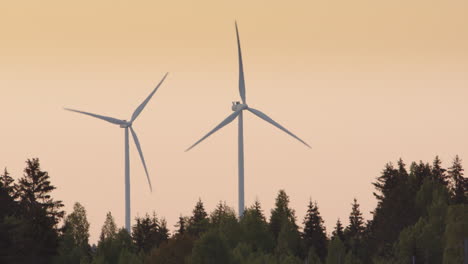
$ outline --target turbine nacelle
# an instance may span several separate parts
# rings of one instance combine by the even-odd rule
[[[125,120],[122,121],[126,122],[124,124],[120,124],[121,129],[122,128],[126,128],[131,126],[132,124],[132,123]]]
[[[234,101],[236,102],[232,102],[232,110],[234,111],[243,110],[248,108],[247,104],[244,104],[238,101]]]

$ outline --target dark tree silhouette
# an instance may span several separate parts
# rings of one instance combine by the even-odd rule
[[[464,170],[461,163],[461,160],[457,154],[452,165],[448,170],[448,174],[451,181],[450,187],[452,195],[452,199],[455,204],[460,204],[467,203],[467,199],[466,195],[468,190],[467,189],[467,184],[466,180],[463,175]]]
[[[194,237],[198,237],[203,233],[208,230],[209,222],[208,216],[204,208],[204,206],[201,200],[202,199],[199,199],[193,211],[193,215],[190,217],[189,224],[187,228],[188,233]]]
[[[344,241],[344,228],[339,218],[338,217],[336,224],[332,233],[332,235],[331,240],[332,240],[336,237],[337,237],[342,241]]]
[[[269,231],[268,224],[261,208],[260,202],[256,199],[255,204],[245,210],[240,222],[242,230],[242,242],[246,244],[251,248],[253,252],[272,252],[275,245],[275,242],[273,236]]]
[[[25,240],[24,258],[33,259],[35,263],[50,263],[50,259],[55,255],[58,244],[58,230],[57,225],[63,217],[64,213],[61,209],[63,205],[61,201],[55,201],[50,194],[56,187],[51,185],[49,176],[47,172],[41,170],[39,160],[36,158],[26,160],[27,165],[24,171],[24,175],[19,181],[17,188],[17,195],[21,209],[22,220],[28,224],[18,236]]]
[[[346,228],[345,232],[345,236],[349,239],[359,239],[361,238],[365,228],[364,224],[364,220],[362,216],[362,214],[359,208],[360,205],[357,203],[357,199],[355,197],[352,204],[352,210],[349,217],[349,224]]]
[[[320,214],[317,202],[313,203],[311,199],[308,205],[308,209],[304,219],[304,227],[302,235],[305,245],[307,249],[313,247],[321,260],[324,261],[327,254],[327,245],[328,241],[326,235],[326,230],[324,226],[324,222]]]
[[[162,243],[168,240],[168,230],[166,226],[165,220],[159,220],[154,212],[152,218],[147,214],[143,218],[137,217],[136,222],[132,229],[132,238],[138,251],[142,251],[146,254],[154,247],[158,247]]]
[[[432,169],[431,173],[432,175],[432,179],[436,182],[437,182],[446,186],[448,183],[447,175],[446,173],[446,169],[442,168],[442,162],[439,158],[439,156],[436,156],[434,160],[432,165]]]
[[[273,234],[275,239],[277,239],[283,225],[285,221],[288,221],[295,224],[295,214],[293,209],[289,208],[289,198],[284,190],[280,190],[276,199],[275,208],[271,210],[270,225],[270,230]]]

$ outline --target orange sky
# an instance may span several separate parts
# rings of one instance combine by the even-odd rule
[[[407,163],[414,160],[430,161],[438,154],[447,167],[456,154],[468,160],[468,120],[463,119],[468,111],[468,2],[463,0],[359,1],[213,1],[110,1],[19,0],[0,3],[0,108],[3,124],[0,136],[0,166],[7,166],[15,178],[21,177],[26,158],[38,157],[58,188],[53,194],[54,198],[63,200],[69,213],[76,200],[86,207],[91,225],[91,241],[96,242],[107,211],[112,211],[119,226],[124,225],[124,161],[123,130],[104,122],[61,110],[65,106],[127,120],[167,70],[170,75],[133,126],[140,138],[155,192],[150,193],[135,147],[131,144],[132,217],[155,210],[172,227],[180,214],[189,215],[197,199],[201,197],[210,212],[221,199],[233,206],[237,206],[237,124],[231,124],[186,154],[184,150],[231,113],[231,101],[239,99],[237,84],[238,79],[234,21],[238,21],[243,52],[248,101],[250,105],[265,112],[310,144],[311,151],[270,125],[247,113],[245,117],[245,150],[246,204],[250,205],[258,196],[268,216],[279,188],[286,189],[301,224],[309,198],[317,200],[329,233],[339,216],[346,222],[354,196],[358,199],[367,220],[376,204],[371,183],[379,175],[385,163],[402,157]]]

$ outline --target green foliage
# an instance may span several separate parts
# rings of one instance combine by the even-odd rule
[[[100,242],[104,242],[107,240],[109,240],[114,239],[117,233],[117,227],[115,223],[115,221],[110,211],[106,215],[106,219],[103,226],[101,230],[100,238]]]
[[[455,205],[449,206],[446,219],[446,227],[444,237],[445,241],[445,245],[443,259],[443,264],[456,263],[462,263],[463,259],[463,245],[464,239],[468,238],[468,204],[459,204]]]
[[[328,255],[327,254],[326,264],[343,264],[346,256],[345,247],[343,243],[340,239],[336,238],[332,240],[331,240],[329,244]]]
[[[373,193],[378,201],[377,207],[373,213],[373,218],[370,233],[370,241],[366,242],[372,252],[376,252],[379,256],[390,258],[393,254],[393,244],[398,238],[400,232],[405,228],[415,223],[419,217],[417,210],[415,208],[415,195],[420,186],[417,186],[418,181],[415,171],[417,166],[413,162],[411,178],[407,172],[404,163],[401,159],[398,162],[398,168],[394,168],[391,163],[387,164],[382,174],[374,185],[379,193]]]
[[[216,229],[220,232],[224,234],[230,247],[230,248],[234,248],[238,244],[240,240],[242,235],[241,231],[241,227],[237,219],[234,209],[228,206],[224,203],[220,202],[216,207],[214,211],[210,215],[210,219],[211,229]]]
[[[178,235],[170,239],[166,242],[164,242],[158,247],[153,248],[150,253],[146,258],[144,264],[182,264],[186,263],[191,254],[193,246],[194,240],[192,237],[187,234],[178,234]]]
[[[99,240],[97,249],[95,257],[92,263],[94,264],[109,263],[124,263],[128,260],[133,260],[137,258],[137,249],[133,243],[132,238],[128,232],[123,228],[116,232],[116,225],[113,218],[111,212],[107,213],[105,222],[101,230],[100,240]]]
[[[168,230],[166,226],[166,222],[163,218],[160,222],[155,213],[154,212],[152,218],[147,214],[143,218],[136,217],[136,223],[133,228],[132,238],[138,251],[141,251],[146,254],[154,247],[158,247],[161,243],[167,241],[169,237]]]
[[[428,179],[423,185],[417,195],[417,203],[419,206],[431,203],[429,206],[423,208],[426,216],[421,217],[416,224],[407,228],[400,233],[399,239],[395,246],[395,261],[398,263],[406,263],[411,260],[413,256],[416,258],[417,263],[441,263],[442,261],[444,242],[442,238],[445,230],[446,222],[446,215],[448,204],[448,199],[447,192],[444,186],[439,183]],[[432,189],[432,195],[428,195],[429,189]]]
[[[467,194],[468,190],[468,186],[467,181],[463,176],[464,169],[462,167],[461,160],[458,155],[454,159],[452,167],[449,168],[448,173],[449,177],[451,181],[450,187],[452,195],[452,199],[455,204],[460,204],[468,202]]]
[[[190,217],[189,224],[187,228],[188,233],[192,236],[197,237],[198,237],[208,230],[209,224],[209,220],[203,204],[200,198],[199,200],[195,206],[192,217]]]
[[[344,262],[344,264],[362,264],[363,262],[355,255],[354,255],[352,251],[349,251],[346,255]]]
[[[203,235],[195,242],[189,264],[214,264],[223,263],[227,264],[232,263],[233,259],[226,239],[224,235],[217,230],[211,230]]]
[[[289,208],[289,198],[284,190],[280,190],[276,199],[275,208],[271,210],[271,214],[269,226],[270,230],[273,234],[274,238],[277,239],[284,223],[288,221],[295,225],[296,218],[295,220],[295,213],[293,209]]]
[[[280,258],[288,256],[299,256],[301,253],[301,237],[296,224],[287,221],[282,224],[280,233],[277,240],[277,244],[275,252]]]
[[[260,203],[257,200],[254,205],[244,211],[244,214],[240,222],[242,238],[241,240],[246,244],[250,246],[254,252],[258,252],[258,251],[271,253],[275,246],[275,242],[273,236],[273,234],[269,232],[268,225],[262,211]]]
[[[91,259],[90,249],[88,241],[89,237],[89,223],[87,220],[85,208],[80,203],[75,203],[73,212],[66,217],[64,225],[62,229],[63,233],[61,237],[57,255],[54,259],[54,263],[72,264],[74,263],[78,264],[83,263],[90,263]]]
[[[304,263],[307,264],[322,264],[322,262],[320,258],[317,254],[314,248],[312,247],[311,247],[308,252],[307,256]]]
[[[89,247],[89,224],[86,218],[86,211],[79,203],[75,204],[73,212],[66,217],[61,230],[56,228],[63,215],[62,204],[50,196],[55,187],[51,185],[47,172],[41,170],[37,159],[28,160],[24,176],[16,184],[6,169],[0,177],[0,263],[31,263],[112,264],[116,263],[175,264],[217,263],[238,264],[316,264],[320,263],[359,264],[407,264],[414,255],[417,264],[448,263],[461,263],[463,255],[463,241],[468,235],[468,210],[466,201],[467,181],[463,176],[461,161],[457,156],[448,171],[442,168],[440,159],[436,157],[431,165],[421,162],[412,162],[408,173],[401,158],[396,167],[388,163],[375,183],[377,206],[373,212],[373,218],[365,224],[357,200],[353,202],[348,225],[345,229],[339,219],[329,242],[326,234],[324,224],[316,203],[309,202],[307,212],[304,218],[302,233],[296,223],[295,211],[289,207],[289,196],[280,189],[268,222],[258,201],[244,211],[244,215],[238,219],[234,210],[221,201],[209,215],[199,199],[190,217],[180,216],[175,234],[170,238],[165,219],[158,219],[155,214],[136,218],[131,237],[125,229],[118,230],[111,213],[107,214],[97,246]]]

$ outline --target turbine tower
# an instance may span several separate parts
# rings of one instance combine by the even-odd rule
[[[131,121],[117,119],[115,118],[104,116],[82,111],[67,108],[63,108],[66,110],[83,114],[91,116],[120,126],[120,128],[125,128],[125,139],[124,143],[125,147],[125,227],[129,234],[131,225],[130,222],[131,213],[130,208],[130,175],[129,152],[129,129],[131,133],[143,165],[147,178],[150,190],[152,192],[152,187],[147,168],[138,137],[132,127],[133,123],[145,107],[156,91],[166,78],[168,73],[166,73],[162,79],[155,88],[149,95],[135,110],[130,120]]]
[[[264,113],[247,105],[243,67],[242,56],[237,23],[235,23],[238,50],[239,70],[239,91],[242,102],[233,102],[232,109],[233,113],[231,114],[213,129],[186,150],[187,151],[193,148],[208,137],[237,118],[238,118],[238,204],[239,210],[238,208],[239,217],[243,216],[244,208],[244,165],[243,120],[243,111],[245,110],[249,111],[258,117],[278,128],[310,148],[308,144],[288,130],[272,119]]]

